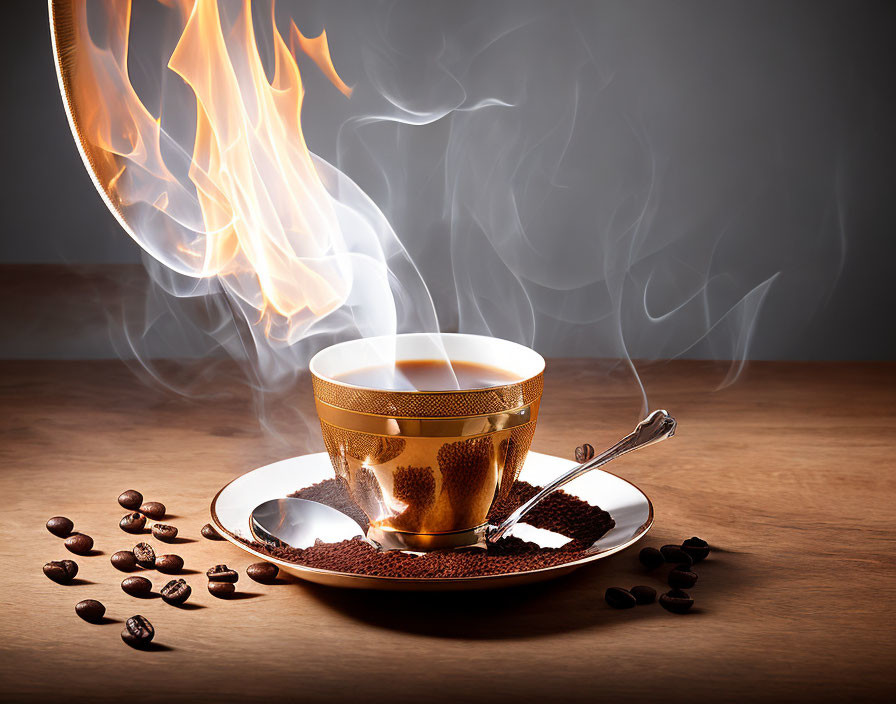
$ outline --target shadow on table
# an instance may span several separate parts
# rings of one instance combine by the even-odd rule
[[[739,589],[749,587],[741,561],[733,554],[720,555],[697,566],[700,582],[688,592],[695,598],[694,610],[685,616],[668,613],[656,603],[625,610],[614,610],[604,602],[604,591],[611,586],[631,587],[637,584],[651,585],[660,594],[670,588],[663,583],[671,565],[649,572],[640,568],[634,555],[626,553],[580,569],[570,575],[551,581],[513,588],[464,592],[388,592],[335,589],[304,582],[301,587],[322,604],[366,624],[381,628],[447,638],[494,640],[538,637],[591,628],[623,626],[628,623],[654,619],[690,619],[711,617],[714,599],[736,599]]]

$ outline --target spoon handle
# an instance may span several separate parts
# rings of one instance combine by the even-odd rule
[[[562,474],[543,488],[533,497],[514,511],[499,525],[488,532],[486,542],[493,543],[497,541],[534,507],[550,494],[576,478],[621,456],[636,449],[658,442],[672,436],[676,428],[676,421],[665,410],[658,410],[653,412],[638,424],[633,432],[602,453]]]

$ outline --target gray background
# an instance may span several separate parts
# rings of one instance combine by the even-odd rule
[[[278,15],[305,18],[309,33],[326,23],[337,67],[365,103],[364,85],[378,75],[366,65],[359,39],[387,15],[394,28],[420,21],[426,31],[470,40],[470,23],[513,24],[517,15],[560,15],[565,25],[545,27],[545,43],[525,52],[526,37],[506,49],[507,56],[519,55],[534,77],[551,56],[572,50],[546,39],[566,36],[594,70],[571,77],[583,106],[599,100],[601,110],[581,111],[577,125],[593,122],[572,155],[586,153],[587,143],[618,144],[621,124],[633,125],[626,139],[648,143],[639,150],[624,149],[572,166],[585,197],[556,205],[552,248],[563,252],[555,277],[559,282],[588,237],[572,209],[589,205],[589,188],[598,193],[616,179],[624,183],[646,153],[660,177],[661,195],[653,205],[646,238],[674,230],[683,248],[660,248],[651,261],[652,270],[676,280],[672,259],[697,259],[710,248],[721,258],[722,274],[738,283],[739,296],[777,273],[757,314],[749,357],[777,359],[893,359],[896,355],[894,327],[894,163],[896,6],[887,2],[556,3],[542,4],[437,3],[395,7],[377,17],[373,4],[334,3],[319,5],[283,2]],[[2,213],[0,263],[63,263],[68,265],[136,263],[140,249],[122,232],[93,189],[74,146],[58,95],[43,2],[20,2],[2,25]],[[461,309],[445,266],[439,227],[450,227],[424,197],[417,213],[390,201],[348,153],[344,167],[386,212],[429,283],[446,327],[456,326]],[[608,354],[591,343],[588,323],[556,323],[556,310],[542,307],[545,319],[537,322],[535,345],[552,355]],[[622,317],[631,357],[714,356],[713,348],[692,347],[687,337],[669,344],[668,332],[640,329],[637,316]],[[310,147],[330,160],[337,160],[331,107],[340,97],[331,95],[306,107]],[[103,356],[103,343],[74,349],[72,340],[50,335],[38,356]],[[432,160],[446,139],[437,126],[423,129],[406,159]],[[588,286],[558,306],[588,308]],[[29,345],[5,346],[8,355],[30,356]],[[645,278],[632,266],[624,278],[640,286]],[[534,100],[519,109],[534,116],[542,103]],[[557,79],[547,70],[541,82],[528,88],[543,88]],[[4,320],[7,340],[24,333]],[[721,346],[717,356],[730,357],[738,345]],[[388,141],[372,133],[363,136],[374,145]],[[634,192],[644,186],[636,174],[630,180]],[[661,281],[663,300],[675,286]],[[405,176],[421,165],[402,163]],[[308,78],[309,94],[321,84]],[[541,291],[545,307],[553,297]]]

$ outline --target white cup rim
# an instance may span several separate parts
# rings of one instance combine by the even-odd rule
[[[483,391],[516,385],[538,376],[545,370],[545,360],[541,355],[530,348],[515,342],[494,337],[464,333],[401,333],[397,334],[355,339],[334,344],[316,353],[309,362],[309,371],[315,376],[329,383],[351,388],[372,391],[386,391],[390,393],[456,393],[474,391]],[[348,383],[333,377],[376,364],[378,359],[384,363],[393,360],[434,358],[418,350],[433,349],[442,346],[450,361],[464,361],[492,365],[515,374],[518,379],[489,386],[463,389],[427,390],[394,390]],[[370,363],[350,365],[347,361],[355,359],[362,350],[369,355]]]

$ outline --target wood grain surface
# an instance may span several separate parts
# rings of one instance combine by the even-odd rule
[[[896,659],[896,534],[894,530],[896,423],[896,364],[753,363],[729,389],[713,391],[726,372],[710,362],[671,362],[645,368],[651,407],[665,407],[679,419],[680,433],[669,443],[624,457],[612,469],[642,487],[655,502],[657,521],[641,545],[657,546],[699,534],[716,548],[700,567],[694,612],[672,616],[657,605],[612,611],[602,599],[606,586],[661,585],[666,572],[645,573],[637,561],[637,546],[556,582],[505,592],[421,595],[335,591],[293,581],[263,587],[244,576],[249,557],[229,544],[200,538],[210,499],[225,482],[257,466],[321,446],[312,425],[299,427],[287,443],[260,432],[254,410],[238,386],[219,397],[189,400],[151,390],[117,362],[1,362],[0,381],[0,697],[4,701],[218,701],[387,702],[656,701],[660,702],[879,701],[893,696]],[[534,450],[570,457],[576,445],[588,440],[600,449],[630,430],[640,415],[640,398],[625,370],[581,359],[550,362]],[[186,609],[126,596],[108,556],[137,542],[118,528],[117,494],[130,487],[166,504],[183,541],[168,550],[183,555],[194,592]],[[41,566],[49,560],[72,557],[43,524],[60,513],[96,539],[96,555],[74,558],[81,565],[76,585],[60,586],[43,577]],[[240,569],[239,600],[219,601],[206,592],[204,570],[219,562]],[[119,640],[124,619],[139,612],[155,623],[157,648],[149,652],[132,651]],[[85,597],[104,601],[110,622],[93,626],[75,617],[74,604]],[[308,388],[299,387],[295,402],[308,409]],[[157,590],[169,578],[148,572]]]

